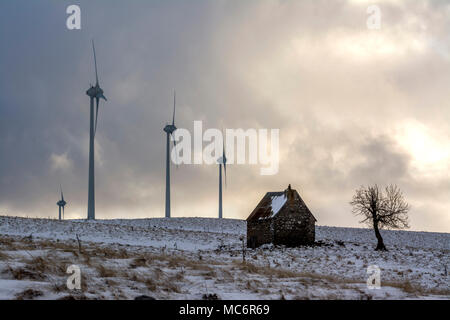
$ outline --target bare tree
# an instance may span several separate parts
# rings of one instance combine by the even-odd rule
[[[365,223],[374,228],[375,234],[378,241],[377,246],[375,250],[387,250],[385,246],[379,229],[385,228],[390,229],[396,229],[409,228],[408,221],[408,212],[410,208],[409,204],[406,203],[400,190],[396,185],[390,185],[385,188],[385,192],[379,189],[378,185],[374,185],[375,186],[362,187],[356,191],[352,201],[349,203],[352,205],[354,214],[363,216],[365,218],[360,223]]]

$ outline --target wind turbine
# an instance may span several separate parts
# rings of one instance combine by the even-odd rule
[[[98,115],[99,107],[99,100],[102,99],[107,100],[103,93],[104,93],[99,84],[97,68],[96,55],[94,41],[92,41],[95,69],[96,81],[96,85],[89,88],[86,93],[90,98],[90,130],[89,153],[89,175],[88,198],[88,219],[91,220],[95,219],[95,186],[94,163],[94,141],[96,132]],[[94,115],[94,98],[96,102],[96,109]]]
[[[64,220],[64,208],[67,203],[64,199],[62,188],[60,185],[61,196],[61,200],[58,201],[57,204],[59,208],[59,220],[61,220],[61,209],[62,207],[63,218]]]
[[[222,157],[220,157],[217,161],[219,165],[219,219],[223,219],[222,199],[222,166],[223,164],[225,179],[225,187],[226,185],[226,165],[227,161],[225,149],[225,142],[223,137],[223,150]]]
[[[166,184],[165,205],[165,217],[169,219],[171,215],[170,200],[170,138],[177,129],[175,125],[176,96],[176,92],[174,92],[174,100],[172,124],[167,124],[163,129],[166,133],[167,138],[166,139]],[[176,143],[174,139],[174,146],[176,149]]]

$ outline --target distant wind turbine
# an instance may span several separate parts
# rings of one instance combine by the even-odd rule
[[[63,220],[64,218],[64,208],[67,203],[64,199],[62,188],[60,185],[61,198],[57,203],[57,204],[59,208],[59,220],[61,220],[62,219],[61,216],[61,208],[62,208]]]
[[[163,129],[166,133],[167,138],[166,139],[166,183],[165,206],[165,218],[171,218],[170,195],[170,149],[171,151],[170,144],[170,138],[177,129],[175,125],[176,96],[176,92],[174,92],[174,99],[172,124],[167,124]],[[174,146],[176,149],[176,143],[174,139]]]
[[[226,185],[226,165],[227,161],[225,149],[225,141],[223,137],[223,150],[222,157],[220,157],[217,161],[219,165],[219,219],[223,219],[222,199],[222,164],[224,169],[225,183],[225,187]]]
[[[92,41],[94,59],[96,80],[96,85],[89,88],[86,93],[90,98],[90,131],[89,154],[89,175],[88,198],[88,216],[87,218],[91,220],[95,219],[95,186],[94,163],[94,142],[97,126],[98,115],[99,107],[99,100],[102,99],[107,100],[103,93],[104,93],[99,84],[97,68],[96,55],[94,41]],[[94,115],[94,98],[96,102],[96,109]],[[95,120],[93,119],[95,114]]]

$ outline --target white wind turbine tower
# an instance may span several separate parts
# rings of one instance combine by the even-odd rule
[[[175,125],[175,119],[176,97],[176,92],[174,92],[174,100],[172,124],[167,124],[163,129],[166,134],[166,182],[165,205],[165,218],[171,218],[170,187],[170,150],[171,152],[170,143],[170,138],[177,129]],[[176,149],[176,143],[174,139],[174,146]]]
[[[225,140],[223,137],[223,151],[222,155],[217,161],[219,165],[219,219],[223,219],[222,197],[222,165],[223,165],[225,180],[225,187],[226,185],[226,165],[227,161],[225,149]]]
[[[102,99],[107,100],[102,89],[100,88],[99,84],[97,68],[96,55],[94,43],[92,40],[96,79],[96,85],[89,88],[86,93],[90,98],[90,131],[89,154],[89,175],[88,198],[88,220],[95,220],[95,186],[94,163],[94,141],[96,132],[98,116],[99,106],[99,100]],[[96,102],[96,109],[94,115],[94,98]],[[95,121],[93,120],[95,115]]]

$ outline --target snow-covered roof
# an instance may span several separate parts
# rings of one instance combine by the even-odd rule
[[[272,213],[271,217],[277,216],[276,215],[285,204],[287,199],[286,194],[281,194],[283,195],[276,195],[271,197],[271,209]]]
[[[283,209],[286,204],[288,199],[287,194],[288,190],[278,192],[268,192],[263,198],[247,219],[247,221],[254,220],[261,220],[270,219],[276,217],[279,212]],[[305,214],[311,215],[317,221],[312,214],[295,189],[290,191],[293,193],[294,201],[298,204],[296,205],[300,204],[301,211]]]

